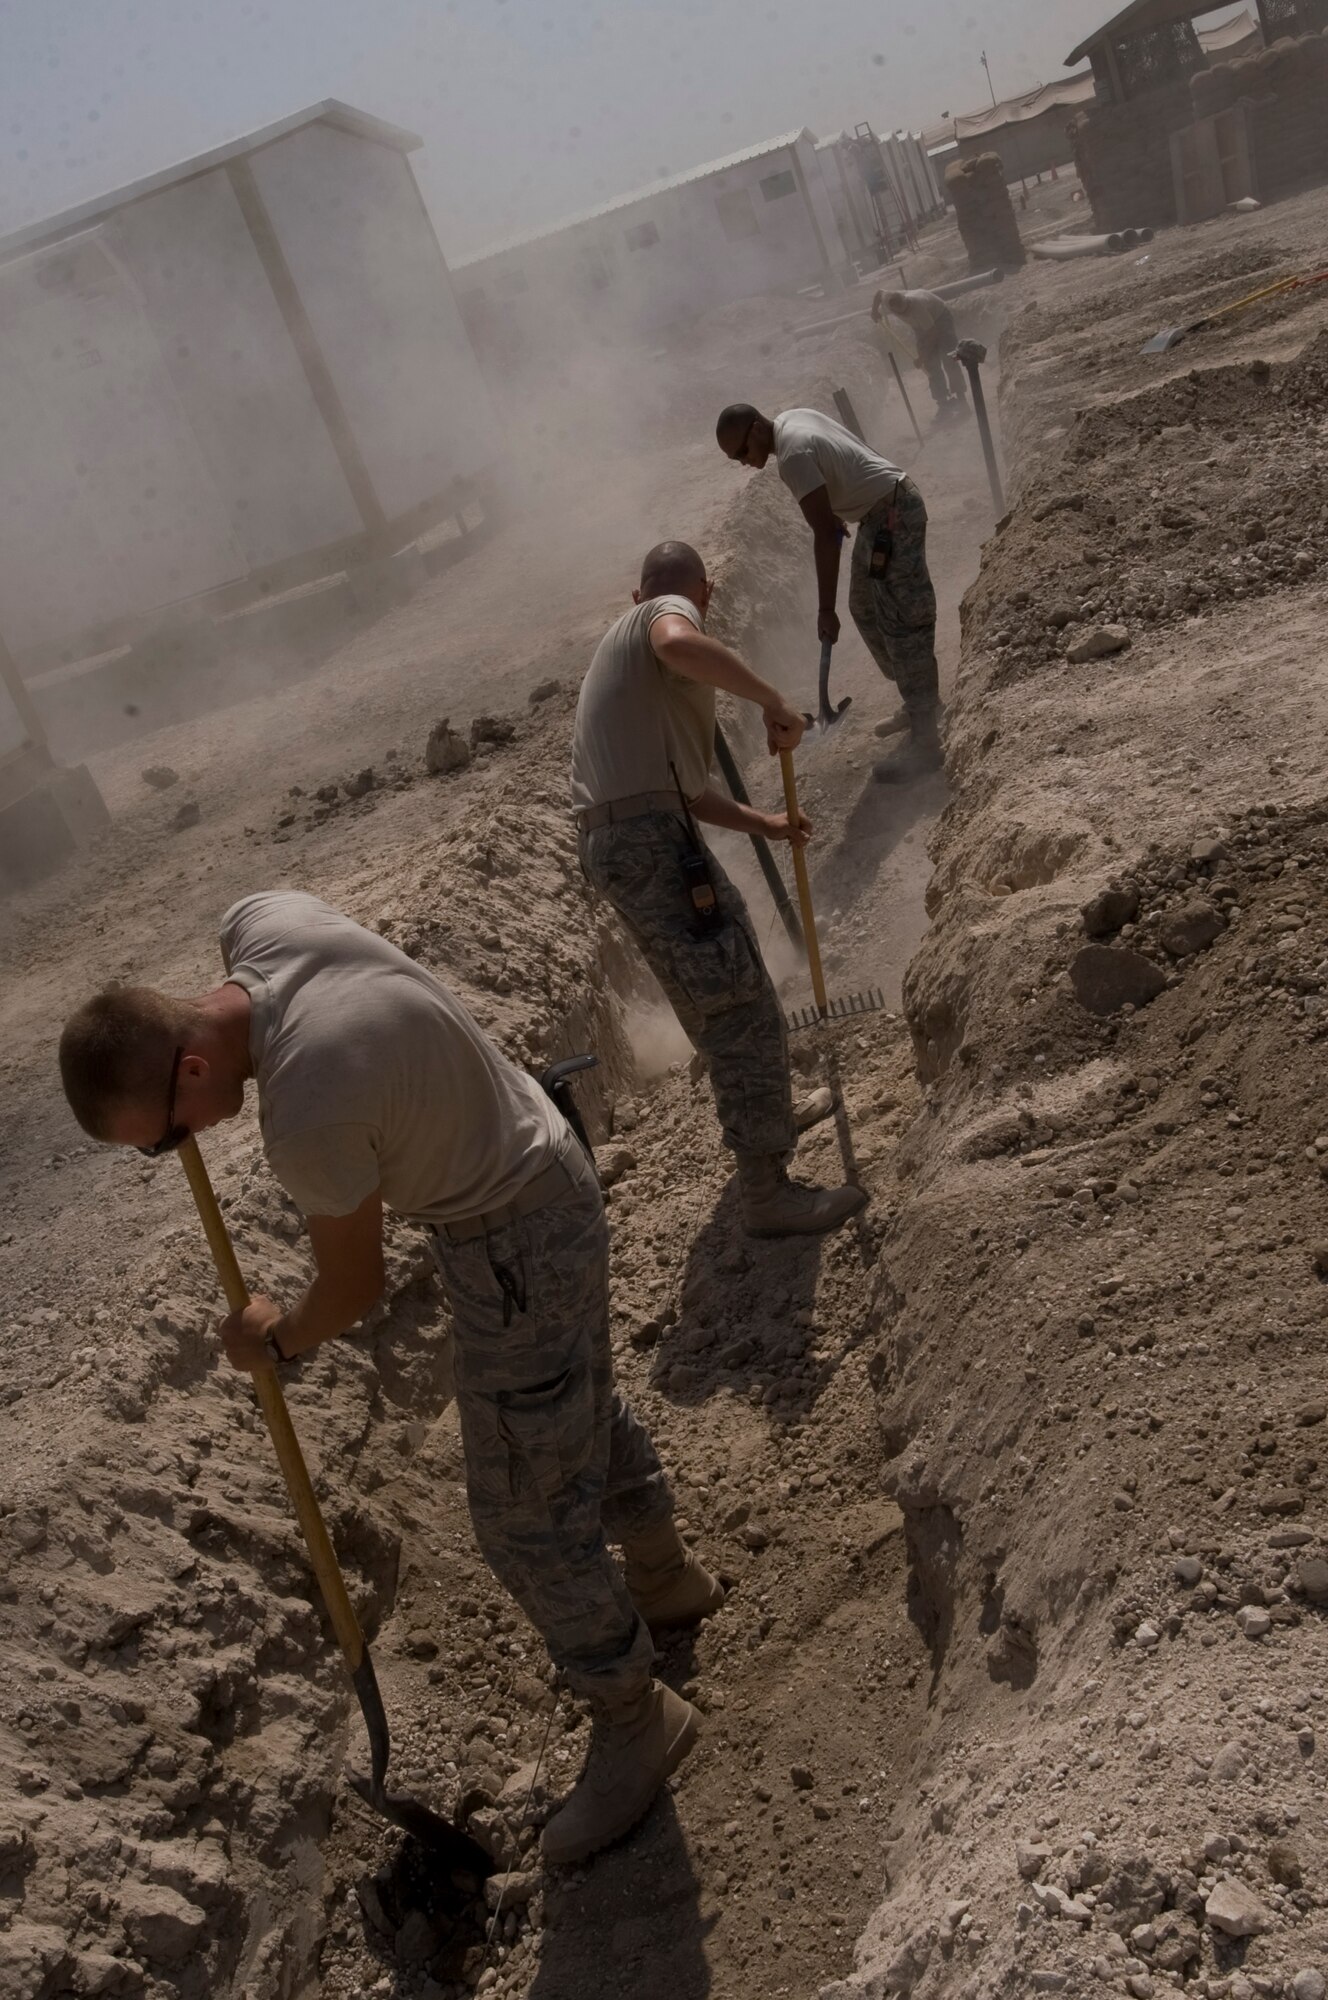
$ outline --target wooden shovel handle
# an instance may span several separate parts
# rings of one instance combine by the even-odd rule
[[[365,1657],[365,1643],[319,1506],[278,1378],[272,1366],[264,1366],[253,1371],[254,1386],[306,1544],[316,1578],[337,1639],[352,1675],[357,1674]],[[251,1300],[196,1140],[190,1135],[178,1150],[230,1310],[241,1311]]]
[[[814,997],[819,1013],[824,1017],[829,1013],[804,849],[794,843],[792,847],[794,870]],[[779,754],[788,818],[791,828],[796,828],[799,822],[799,811],[792,753],[782,749]]]

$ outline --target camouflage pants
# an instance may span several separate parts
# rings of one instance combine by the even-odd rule
[[[879,502],[861,521],[853,547],[848,602],[852,618],[880,671],[896,684],[908,710],[935,708],[938,698],[938,670],[935,652],[936,599],[926,560],[927,511],[921,495],[909,478],[900,479],[892,500]],[[893,545],[884,576],[875,579],[869,572],[873,547],[882,530],[891,533]]]
[[[947,325],[943,323],[932,332],[919,338],[918,363],[928,376],[929,387],[937,407],[942,407],[951,396],[964,400],[966,393],[966,376],[963,365],[953,357],[958,335],[951,316]]]
[[[742,897],[711,854],[709,870],[724,923],[713,935],[698,934],[696,916],[680,866],[692,846],[682,817],[657,811],[581,834],[581,861],[588,879],[616,910],[662,988],[686,1034],[706,1062],[726,1146],[740,1153],[786,1154],[796,1145],[784,1020]]]
[[[442,1226],[433,1234],[434,1251],[453,1312],[456,1396],[466,1463],[468,1502],[478,1545],[493,1571],[543,1637],[551,1658],[577,1693],[591,1697],[629,1693],[649,1680],[654,1649],[606,1540],[625,1541],[671,1517],[674,1501],[653,1444],[614,1384],[609,1334],[608,1231],[600,1188],[580,1146],[572,1142],[561,1163],[567,1173],[567,1190],[524,1217],[512,1213],[486,1232],[456,1241]]]

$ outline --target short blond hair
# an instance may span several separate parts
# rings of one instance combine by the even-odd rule
[[[106,1139],[110,1117],[116,1106],[149,1102],[164,1093],[175,1049],[193,1039],[205,1024],[202,1011],[193,1003],[172,998],[146,987],[112,985],[90,998],[66,1023],[59,1042],[59,1063],[64,1093],[81,1128],[94,1138]]]

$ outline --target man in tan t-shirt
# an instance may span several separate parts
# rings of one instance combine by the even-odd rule
[[[735,1154],[745,1227],[758,1237],[816,1233],[837,1227],[866,1203],[863,1190],[812,1188],[790,1180],[786,1168],[800,1129],[833,1108],[828,1092],[794,1119],[784,1020],[743,900],[699,835],[698,822],[801,844],[811,835],[807,821],[793,828],[784,814],[761,814],[711,789],[717,688],[761,707],[771,752],[796,747],[806,726],[784,697],[703,630],[712,591],[700,556],[686,544],[668,541],[647,555],[633,605],[602,639],[581,687],[574,730],[571,786],[583,869],[594,887],[613,905],[663,989],[689,1038],[706,1061],[726,1144]]]
[[[696,1740],[695,1712],[653,1679],[650,1628],[694,1624],[721,1603],[723,1591],[682,1544],[673,1522],[673,1498],[651,1441],[613,1384],[608,1322],[607,1231],[598,1181],[560,1113],[531,1077],[501,1056],[447,987],[389,943],[308,894],[273,892],[245,897],[222,920],[223,983],[190,1002],[142,988],[108,988],[68,1021],[59,1045],[63,1087],[81,1126],[96,1138],[159,1155],[242,1110],[246,1081],[256,1080],[263,1143],[274,1174],[305,1214],[317,1275],[285,1311],[263,1296],[223,1323],[227,1356],[241,1368],[292,1361],[358,1323],[384,1290],[383,1208],[427,1225],[453,1313],[456,1394],[476,1541],[492,1568],[533,1622],[571,1686],[590,1701],[595,1724],[587,1772],[543,1833],[546,1860],[578,1861],[632,1826]],[[608,1552],[606,1533],[625,1548],[626,1578]]]

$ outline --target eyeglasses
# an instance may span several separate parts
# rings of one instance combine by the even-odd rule
[[[167,1104],[166,1128],[162,1137],[152,1145],[137,1147],[138,1151],[145,1157],[156,1158],[178,1149],[190,1135],[189,1126],[175,1123],[175,1108],[179,1073],[184,1051],[183,1046],[176,1046],[171,1068]]]

